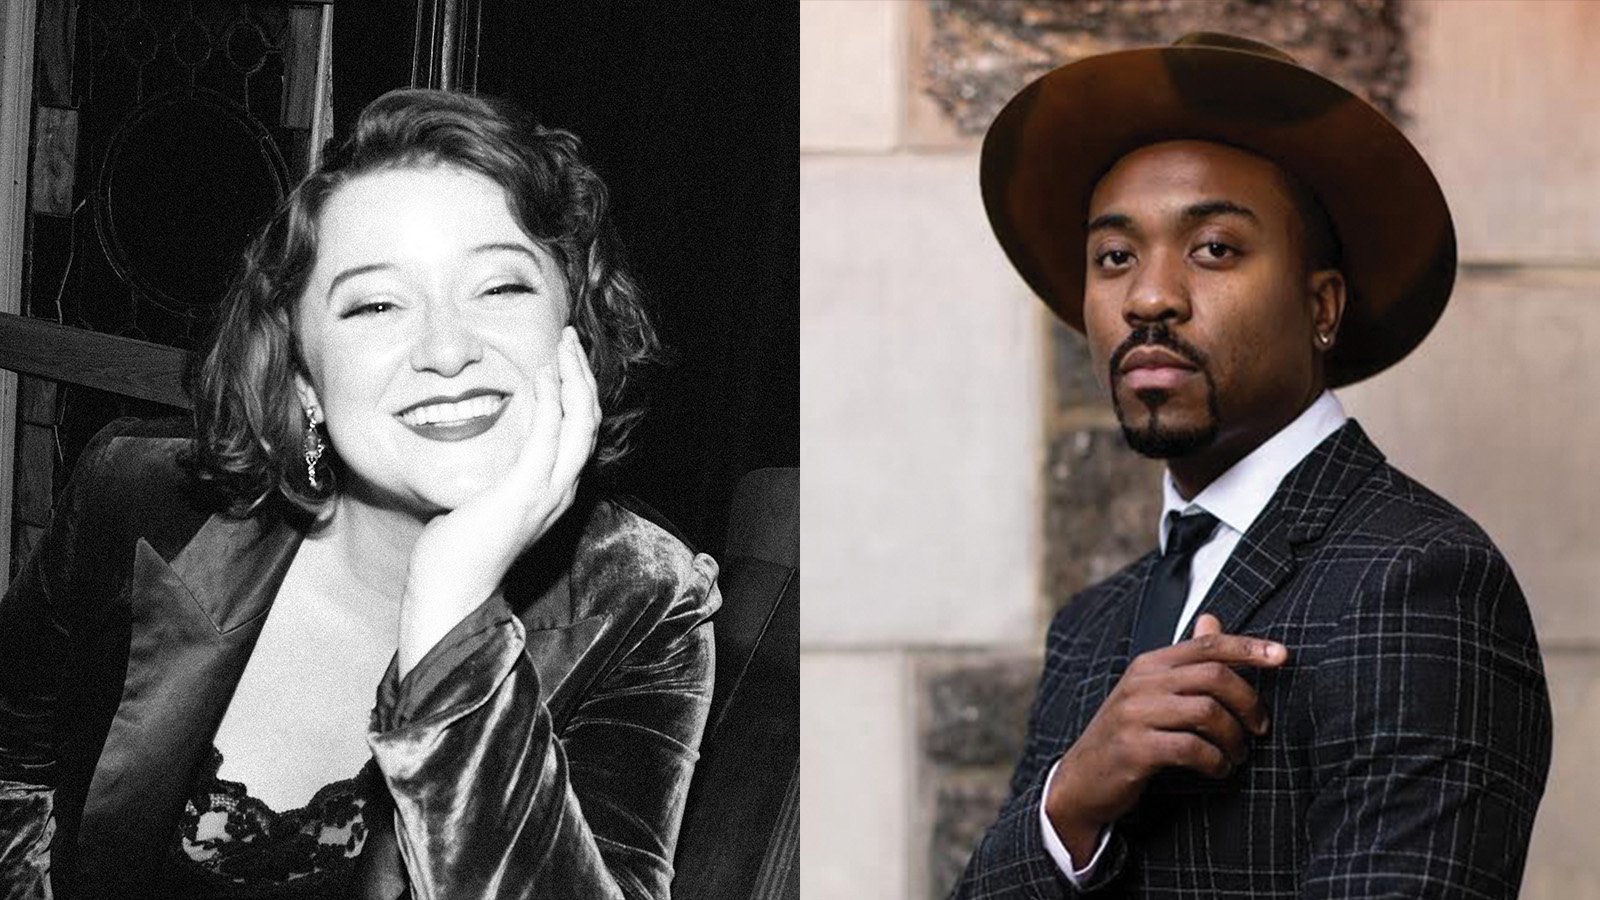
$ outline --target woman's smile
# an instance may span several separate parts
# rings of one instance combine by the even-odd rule
[[[305,360],[304,402],[323,411],[328,437],[347,474],[369,494],[425,517],[454,508],[500,480],[514,462],[533,427],[534,376],[554,359],[570,298],[563,274],[548,250],[527,235],[512,215],[504,188],[480,174],[447,165],[380,170],[349,180],[329,196],[321,216],[320,246],[313,271],[297,308]]]
[[[437,398],[412,406],[397,416],[413,433],[432,440],[453,441],[465,440],[483,434],[495,425],[509,404],[510,395],[491,391],[480,392],[474,391],[461,399],[453,400]]]

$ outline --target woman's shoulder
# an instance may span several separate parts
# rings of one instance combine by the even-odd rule
[[[69,506],[81,521],[97,523],[115,533],[123,532],[159,543],[162,535],[192,532],[216,509],[215,499],[186,471],[181,461],[191,442],[192,425],[188,419],[178,417],[158,419],[119,418],[103,427],[85,446],[76,463],[66,492],[57,502]]]
[[[631,497],[611,495],[594,500],[587,510],[572,573],[575,585],[583,585],[589,591],[612,594],[621,591],[658,598],[676,605],[688,604],[703,607],[708,614],[720,601],[715,586],[719,566],[709,555],[694,550],[658,513]]]

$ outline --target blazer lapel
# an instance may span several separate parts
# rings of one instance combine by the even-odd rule
[[[1233,633],[1243,626],[1255,609],[1287,579],[1295,567],[1295,547],[1318,539],[1355,488],[1384,458],[1353,419],[1323,441],[1285,477],[1267,506],[1238,543],[1198,610],[1218,617],[1225,632]],[[1192,633],[1193,620],[1185,633]]]
[[[214,514],[169,562],[143,538],[137,542],[133,567],[126,589],[132,626],[123,694],[90,785],[79,833],[79,854],[86,883],[100,891],[138,877],[167,852],[163,844],[176,837],[168,832],[189,791],[197,756],[210,740],[301,538],[300,532],[282,521],[237,520]]]

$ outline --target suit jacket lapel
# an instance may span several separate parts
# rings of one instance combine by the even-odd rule
[[[1384,458],[1353,419],[1323,441],[1285,477],[1267,506],[1237,545],[1198,610],[1218,616],[1225,632],[1233,633],[1242,626],[1262,601],[1272,594],[1294,571],[1296,546],[1318,539],[1355,488]],[[1192,620],[1186,633],[1192,633]]]
[[[174,835],[166,833],[190,790],[197,753],[206,746],[232,693],[302,535],[284,522],[212,516],[169,562],[143,538],[138,541],[132,572],[126,588],[132,625],[123,694],[90,785],[79,833],[79,855],[87,884],[103,890],[150,870],[150,862],[162,858]]]

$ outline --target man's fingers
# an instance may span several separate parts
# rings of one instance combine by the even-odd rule
[[[1213,778],[1224,778],[1231,772],[1233,765],[1225,751],[1205,738],[1192,732],[1174,731],[1155,731],[1150,734],[1150,749],[1156,764],[1150,768],[1173,766],[1188,768]]]
[[[1166,698],[1160,710],[1155,712],[1152,724],[1164,730],[1189,731],[1200,734],[1226,754],[1231,765],[1238,765],[1245,760],[1248,741],[1244,726],[1231,709],[1215,698],[1207,695],[1179,695]]]
[[[1223,705],[1238,721],[1257,735],[1265,734],[1269,723],[1267,712],[1258,695],[1239,674],[1221,662],[1203,662],[1175,668],[1169,671],[1164,679],[1171,694],[1208,697]]]
[[[1197,638],[1213,634],[1221,634],[1223,631],[1220,620],[1214,615],[1207,613],[1203,613],[1196,618],[1192,636]]]
[[[1198,620],[1196,637],[1161,649],[1161,661],[1172,666],[1186,665],[1201,662],[1219,662],[1230,665],[1270,668],[1282,665],[1288,658],[1287,648],[1277,642],[1255,637],[1217,632],[1198,634]]]

